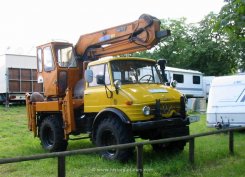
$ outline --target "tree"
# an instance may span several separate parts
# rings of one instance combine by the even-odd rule
[[[194,68],[208,75],[213,75],[217,76],[231,74],[237,71],[237,62],[236,58],[229,41],[227,40],[227,36],[220,31],[218,32],[213,29],[215,25],[217,20],[217,15],[211,13],[205,17],[196,27],[192,28],[192,39],[194,44],[192,52],[192,60],[189,67]]]
[[[215,30],[217,31],[221,31],[227,34],[228,38],[229,41],[233,50],[236,54],[236,58],[238,58],[238,64],[240,69],[244,71],[245,71],[245,55],[244,51],[245,47],[245,1],[243,0],[226,0],[224,1],[228,4],[224,5],[219,14],[218,19],[216,23]]]
[[[228,3],[227,4],[223,6],[219,14],[218,19],[216,25],[216,30],[217,28],[224,31],[230,36],[234,37],[238,39],[244,40],[245,30],[245,1],[243,0],[223,0]]]
[[[157,56],[161,58],[166,58],[168,62],[168,66],[172,66],[182,68],[188,68],[189,62],[190,59],[192,54],[190,51],[192,51],[192,46],[193,42],[191,39],[190,28],[191,27],[186,24],[186,18],[182,18],[178,20],[162,20],[162,28],[171,30],[171,36],[167,38],[162,42],[160,43],[156,49]]]

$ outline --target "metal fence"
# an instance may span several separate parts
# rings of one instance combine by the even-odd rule
[[[66,173],[66,164],[65,157],[80,154],[84,154],[102,151],[104,150],[117,149],[124,149],[129,148],[136,147],[137,153],[137,158],[136,162],[137,170],[137,174],[139,177],[143,177],[143,171],[144,173],[143,164],[143,145],[154,144],[166,143],[183,140],[187,140],[189,143],[189,162],[194,165],[194,159],[195,153],[194,155],[195,147],[195,138],[211,135],[223,133],[228,133],[229,142],[228,145],[229,152],[232,156],[234,153],[234,131],[238,131],[245,130],[245,127],[242,127],[238,128],[232,128],[203,133],[186,136],[163,139],[147,141],[132,143],[116,145],[101,147],[92,148],[76,150],[60,152],[49,153],[29,156],[25,156],[12,158],[8,158],[0,159],[0,164],[3,164],[19,162],[25,161],[36,160],[51,158],[57,157],[58,161],[58,176],[61,177],[65,177]]]

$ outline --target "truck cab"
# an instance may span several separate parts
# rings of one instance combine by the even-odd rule
[[[85,112],[98,112],[108,107],[113,107],[125,113],[131,122],[144,121],[153,119],[158,116],[162,116],[167,118],[176,116],[180,116],[180,104],[174,104],[180,102],[181,95],[180,92],[173,88],[165,86],[162,81],[161,76],[157,68],[156,62],[155,60],[138,58],[112,58],[110,59],[102,59],[88,64],[89,77],[84,94]],[[164,108],[161,113],[162,114],[157,115],[156,106],[156,100],[160,101],[160,109]],[[164,105],[161,103],[164,102]]]

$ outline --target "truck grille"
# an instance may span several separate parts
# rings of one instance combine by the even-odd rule
[[[151,114],[153,114],[157,116],[161,117],[163,116],[164,118],[167,114],[168,115],[167,117],[171,116],[170,117],[174,114],[176,115],[180,113],[180,103],[176,102],[175,103],[171,102],[167,103],[161,103],[160,101],[156,101],[156,104],[154,105],[149,106],[151,107]]]

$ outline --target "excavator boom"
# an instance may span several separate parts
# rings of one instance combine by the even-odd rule
[[[95,60],[102,57],[120,55],[149,49],[156,45],[160,40],[162,38],[170,35],[170,30],[160,31],[160,20],[150,15],[142,14],[139,19],[133,22],[118,26],[110,28],[96,32],[80,36],[75,48],[76,53],[84,60]]]

